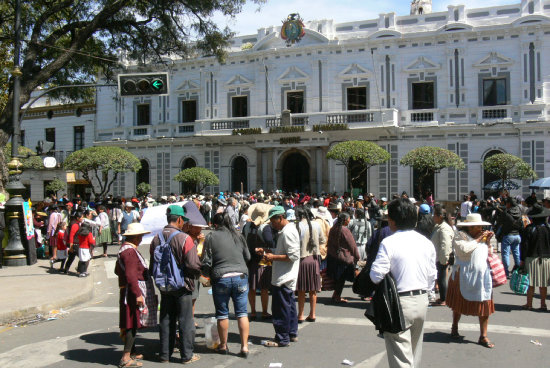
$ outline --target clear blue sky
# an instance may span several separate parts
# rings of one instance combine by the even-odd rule
[[[280,26],[282,20],[286,18],[288,14],[297,12],[305,20],[333,19],[335,23],[339,23],[369,19],[376,19],[380,13],[394,12],[401,16],[410,14],[410,0],[294,0],[290,1],[276,0],[267,0],[266,4],[262,5],[258,12],[258,5],[248,2],[244,7],[242,12],[233,19],[228,19],[220,15],[215,15],[214,20],[221,26],[227,25],[239,35],[256,34],[257,29],[268,26]],[[448,5],[457,5],[462,4],[469,8],[475,8],[522,3],[521,0],[433,0],[433,12],[446,11]]]

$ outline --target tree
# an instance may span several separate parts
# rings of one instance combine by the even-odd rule
[[[151,186],[149,183],[141,182],[143,183],[139,183],[136,188],[136,196],[139,198],[146,196],[151,190]]]
[[[46,192],[51,192],[55,193],[56,197],[58,192],[66,189],[66,182],[63,181],[57,178],[55,178],[45,187]]]
[[[455,153],[449,150],[439,147],[423,146],[410,151],[401,159],[400,164],[403,166],[409,166],[416,170],[419,174],[418,185],[418,190],[421,197],[423,194],[423,182],[429,177],[438,173],[443,169],[448,168],[453,168],[456,170],[465,170],[465,165],[462,159]]]
[[[493,155],[485,160],[482,167],[488,172],[495,175],[500,179],[502,183],[501,187],[505,189],[505,181],[511,179],[536,179],[537,175],[528,163],[516,156],[504,153],[502,153]]]
[[[214,173],[209,170],[205,168],[199,167],[194,167],[187,169],[183,170],[174,177],[174,180],[181,182],[190,186],[197,188],[198,192],[202,192],[206,187],[210,186],[219,185],[219,179]]]
[[[363,173],[371,167],[385,162],[389,160],[391,156],[387,151],[376,144],[368,141],[348,141],[339,143],[333,146],[327,154],[327,158],[342,162],[346,166],[350,189],[350,193],[353,193],[353,181],[360,177]],[[362,168],[354,178],[352,175],[352,163],[360,163]]]
[[[167,63],[163,60],[166,56],[185,58],[196,56],[215,56],[221,61],[233,34],[228,28],[220,29],[211,18],[216,11],[230,17],[240,12],[246,0],[115,0],[93,1],[71,0],[35,0],[23,2],[21,10],[21,35],[23,40],[21,54],[21,106],[28,102],[33,91],[40,87],[51,87],[63,85],[87,83],[96,81],[96,76],[110,80],[115,69],[120,68],[119,59],[136,61],[141,65],[152,63]],[[13,133],[12,119],[13,111],[13,84],[10,80],[8,89],[2,89],[2,80],[7,79],[14,37],[14,7],[12,1],[2,1],[0,7],[0,91],[5,101],[4,105],[0,105],[0,147],[5,145]],[[62,89],[52,97],[64,96],[72,100],[93,100],[93,90],[84,88]],[[0,153],[0,168],[6,165]],[[252,0],[258,4],[265,0]]]
[[[117,178],[119,173],[128,172],[136,172],[141,168],[141,164],[138,158],[131,153],[119,147],[101,147],[90,147],[71,153],[64,162],[64,169],[69,170],[76,171],[82,174],[82,177],[92,185],[92,192],[96,199],[102,198],[109,193],[113,183]]]
[[[36,154],[33,150],[23,146],[18,146],[18,155],[23,158],[21,161],[23,169],[35,169],[37,170],[44,169],[42,158]],[[10,142],[3,148],[2,152],[7,162],[11,161],[11,150],[12,146]]]

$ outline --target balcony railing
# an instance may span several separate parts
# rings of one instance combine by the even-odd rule
[[[331,114],[327,115],[327,124],[338,124],[357,123],[374,122],[374,113],[364,112],[359,112],[357,113],[335,114]]]
[[[195,130],[194,124],[190,125],[180,125],[178,128],[178,132],[181,133],[193,133]]]
[[[497,109],[491,108],[493,109],[483,109],[482,112],[482,119],[503,119],[508,117],[508,113],[507,109]]]
[[[249,120],[231,120],[229,121],[216,121],[211,123],[211,130],[219,130],[234,129],[238,129],[249,128]]]
[[[140,136],[147,135],[148,133],[148,129],[146,128],[134,128],[133,131],[133,135],[136,136]]]
[[[434,121],[434,113],[432,112],[414,112],[416,113],[411,113],[411,122],[427,122]]]

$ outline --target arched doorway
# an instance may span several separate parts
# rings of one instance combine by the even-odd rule
[[[248,174],[247,161],[243,156],[238,156],[233,159],[231,166],[231,190],[234,192],[241,192],[241,189],[244,193],[248,192]]]
[[[143,159],[141,160],[140,161],[141,165],[141,169],[136,173],[136,186],[142,183],[145,183],[150,184],[150,173],[149,164],[147,160]]]
[[[182,171],[186,169],[193,168],[197,166],[196,162],[193,158],[189,157],[183,161],[181,168]],[[182,183],[181,186],[181,192],[184,193],[191,193],[193,192],[197,189],[191,185],[186,184]]]
[[[423,182],[420,189],[420,171],[416,169],[413,169],[413,195],[415,199],[424,199],[428,197],[428,193],[432,193],[434,198],[435,196],[434,190],[435,186],[435,175],[432,173],[426,177],[424,177]]]
[[[368,178],[367,176],[368,172],[365,167],[365,165],[360,161],[352,160],[350,161],[351,173],[351,178],[348,178],[348,184],[345,190],[349,190],[349,181],[351,180],[354,191],[353,195],[356,196],[362,193],[368,192]]]
[[[297,152],[293,152],[284,157],[281,168],[282,182],[282,190],[288,192],[292,191],[303,192],[310,192],[310,166],[306,157],[301,153]]]
[[[483,170],[483,180],[482,189],[487,184],[494,181],[499,180],[499,178],[497,175],[487,172],[484,168]],[[484,157],[483,158],[483,162],[494,155],[504,153],[503,151],[497,149],[493,149],[486,153]],[[484,198],[487,198],[491,196],[494,196],[495,198],[499,196],[499,190],[495,191],[485,190],[483,189]]]

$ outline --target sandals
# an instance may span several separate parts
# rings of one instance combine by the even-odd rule
[[[263,312],[261,318],[264,320],[268,320],[272,319],[272,315],[268,313],[264,314]]]
[[[230,354],[229,353],[229,351],[227,346],[223,349],[219,347],[214,350],[219,354],[226,355]]]
[[[348,300],[343,298],[332,298],[332,301],[337,304],[344,303],[348,303]]]
[[[527,305],[523,305],[521,306],[522,310],[526,310],[531,311],[533,310],[533,307],[529,305],[525,304]]]
[[[121,360],[118,366],[120,368],[138,368],[143,366],[143,364],[133,359],[128,359],[130,360],[124,361]]]
[[[462,338],[465,336],[460,335],[458,331],[458,326],[456,327],[453,326],[451,330],[451,332],[450,336],[452,339],[457,340]]]
[[[478,339],[478,344],[487,348],[494,348],[495,346],[488,338],[487,336],[480,336],[479,341]]]
[[[548,311],[548,309],[546,305],[542,306],[539,308],[538,307],[538,311]]]
[[[279,342],[273,341],[265,341],[263,344],[264,346],[269,347],[286,347],[290,345],[288,344],[284,345],[277,343]]]
[[[185,360],[181,362],[184,364],[188,364],[198,361],[200,359],[200,355],[196,354],[193,354],[192,358],[190,358],[189,360]]]
[[[305,321],[310,322],[315,322],[316,320],[316,318],[312,318],[308,316],[305,320]]]
[[[131,359],[136,360],[143,360],[144,358],[143,354],[132,354],[130,355]]]

